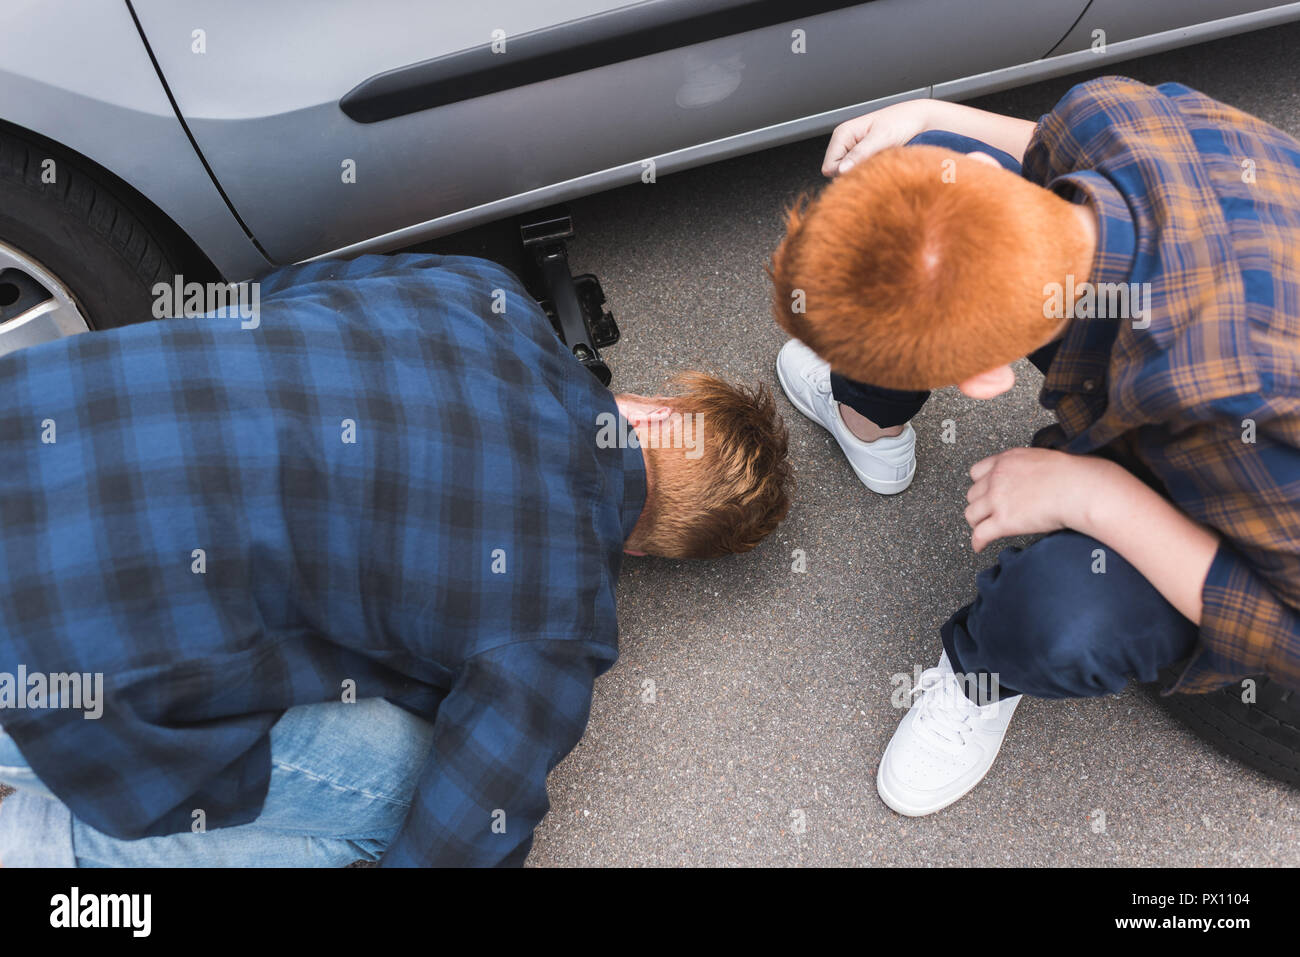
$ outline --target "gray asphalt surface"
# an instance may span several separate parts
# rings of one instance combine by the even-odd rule
[[[549,779],[553,809],[538,831],[530,865],[1295,865],[1300,863],[1300,793],[1224,757],[1170,719],[1140,687],[1099,700],[1021,703],[998,761],[984,783],[956,805],[929,818],[906,820],[881,804],[873,784],[877,763],[903,712],[891,707],[891,676],[934,665],[941,650],[937,629],[954,609],[972,597],[974,577],[997,552],[971,553],[963,516],[968,466],[986,455],[1027,441],[1049,418],[1035,403],[1041,377],[1024,362],[1014,394],[982,404],[950,390],[936,394],[917,421],[919,466],[916,481],[903,495],[883,499],[861,487],[830,436],[781,399],[800,487],[789,519],[752,554],[703,564],[631,558],[620,585],[621,659],[599,682],[587,736]],[[770,317],[763,266],[781,236],[781,211],[801,190],[817,187],[824,140],[818,139],[592,197],[572,206],[580,239],[570,248],[575,269],[598,274],[622,328],[624,341],[607,352],[618,390],[654,393],[671,373],[698,366],[740,380],[764,382],[779,393],[772,364],[784,337]],[[1138,60],[1111,69],[1150,83],[1182,81],[1300,136],[1300,26],[1287,26]],[[1086,73],[972,101],[987,109],[1035,119]],[[957,444],[940,443],[941,421],[957,421]],[[807,573],[792,572],[793,549],[806,553]]]

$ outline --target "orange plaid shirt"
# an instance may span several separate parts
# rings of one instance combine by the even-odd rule
[[[1288,687],[1300,689],[1300,142],[1260,120],[1179,84],[1148,86],[1124,77],[1105,77],[1075,86],[1040,122],[1024,158],[1024,176],[1069,198],[1086,200],[1099,215],[1099,243],[1090,283],[1137,283],[1148,311],[1140,318],[1074,319],[1046,376],[1041,399],[1059,421],[1035,436],[1035,444],[1075,453],[1107,453],[1151,480],[1188,516],[1218,533],[1221,541],[1202,590],[1203,610],[1197,651],[1171,690],[1203,693],[1252,675],[1266,674]]]

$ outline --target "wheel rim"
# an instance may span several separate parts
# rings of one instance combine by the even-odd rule
[[[0,242],[0,356],[33,345],[88,331],[90,325],[72,293],[57,277],[36,260],[10,245]]]

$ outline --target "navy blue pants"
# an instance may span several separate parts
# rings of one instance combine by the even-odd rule
[[[997,698],[1023,693],[1045,698],[1090,697],[1120,692],[1131,679],[1154,682],[1160,670],[1192,655],[1199,629],[1172,606],[1130,563],[1095,539],[1069,530],[1049,534],[1025,549],[1007,548],[999,554],[997,563],[977,576],[977,599],[956,612],[941,628],[942,641],[954,670],[960,674],[997,675]],[[965,683],[971,697],[979,702],[978,688],[993,688],[991,677]]]
[[[1162,597],[1131,564],[1096,540],[1070,530],[1047,535],[1026,549],[1010,548],[1001,551],[997,563],[977,576],[977,598],[954,614],[941,629],[942,642],[955,672],[981,676],[965,683],[969,693],[979,702],[985,689],[997,688],[996,698],[1021,693],[1047,698],[1085,697],[1120,692],[1132,677],[1144,682],[1156,681],[1159,671],[1192,655],[1199,630]],[[832,375],[832,396],[883,428],[906,423],[918,413],[930,394],[886,389]],[[1010,155],[966,136],[936,131],[916,136],[910,143],[939,145],[963,152],[983,151],[1017,174],[1021,165]],[[1055,352],[1054,343],[1028,357],[1044,373]]]

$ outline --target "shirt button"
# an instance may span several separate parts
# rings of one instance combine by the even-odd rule
[[[1091,392],[1095,390],[1096,386],[1096,380],[1092,379],[1085,379],[1082,384],[1084,391]]]

